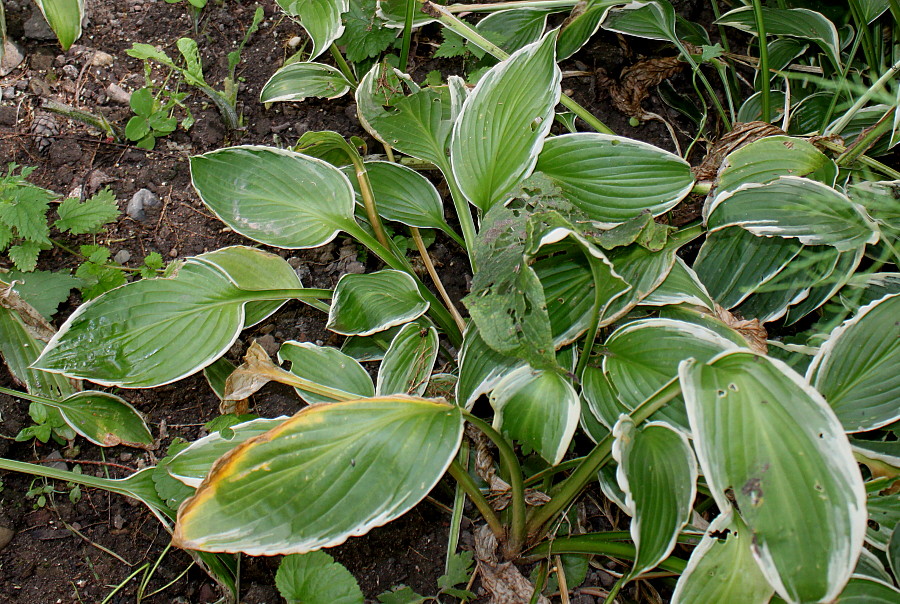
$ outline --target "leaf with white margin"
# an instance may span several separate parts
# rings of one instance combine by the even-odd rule
[[[732,501],[752,533],[752,552],[764,575],[782,597],[793,602],[830,601],[837,597],[852,574],[866,531],[866,496],[862,478],[842,427],[824,398],[783,362],[748,351],[725,352],[706,364],[690,359],[679,365],[679,375],[691,425],[697,457],[712,494],[720,510],[732,509]]]
[[[705,361],[726,350],[734,350],[739,347],[732,341],[703,326],[676,320],[651,318],[631,322],[614,331],[604,344],[603,369],[619,394],[619,398],[626,407],[633,409],[677,375],[679,363],[684,359],[693,358]],[[666,419],[678,427],[687,429],[688,425],[682,398],[677,397],[655,415],[655,419]]]
[[[781,9],[762,7],[762,13],[767,36],[788,36],[816,42],[830,59],[834,67],[840,70],[841,66],[839,55],[841,46],[839,36],[834,24],[821,13],[803,8]],[[715,23],[732,27],[757,36],[756,20],[753,7],[745,6],[733,10],[721,16]]]
[[[463,344],[461,348],[458,361],[459,367],[459,379],[456,386],[456,400],[458,404],[470,410],[481,395],[490,393],[503,378],[518,368],[526,364],[519,359],[503,355],[488,346],[480,335],[475,324],[470,322],[465,332]]]
[[[856,249],[862,245],[878,243],[879,229],[849,197],[826,185],[812,180],[790,176],[786,176],[766,184],[748,183],[716,197],[710,207],[706,221],[711,233],[730,226],[739,226],[756,235],[795,238],[805,245],[832,245],[842,252]]]
[[[896,604],[900,599],[900,590],[889,583],[872,578],[859,576],[854,576],[848,583],[844,590],[833,604]]]
[[[618,0],[594,0],[590,2],[577,4],[562,25],[557,44],[558,61],[561,61],[570,57],[588,42],[598,30],[610,7],[625,3]]]
[[[592,415],[609,430],[611,431],[622,414],[627,414],[632,410],[620,401],[615,389],[609,378],[600,368],[586,367],[581,378],[582,391],[581,395]]]
[[[334,295],[326,327],[330,330],[343,335],[367,335],[414,320],[426,312],[430,304],[423,299],[413,278],[407,274],[397,270],[387,269],[367,274],[346,274],[341,277],[334,291]]]
[[[405,19],[407,4],[407,0],[377,0],[376,13],[377,17],[387,22],[386,27],[401,29],[405,27]],[[412,28],[414,29],[433,22],[437,20],[421,11],[416,11],[413,17]]]
[[[34,0],[36,4],[44,16],[57,38],[64,51],[68,51],[71,46],[82,35],[82,22],[84,18],[84,0]],[[4,34],[3,43],[7,42]],[[0,9],[0,16],[2,16],[2,9]],[[3,27],[5,31],[5,19]]]
[[[860,576],[892,583],[892,578],[878,557],[868,549],[864,547],[859,554],[861,554],[853,573],[854,576]]]
[[[272,289],[295,289],[303,287],[295,270],[286,260],[277,255],[260,249],[243,246],[229,246],[200,256],[224,272],[239,288],[249,290]],[[258,324],[270,316],[287,302],[283,300],[248,302],[245,307],[245,328]]]
[[[751,547],[752,533],[730,507],[711,523],[701,541],[692,553],[686,569],[677,582],[672,598],[672,604],[692,604],[704,602],[718,602],[732,604],[764,604],[769,602],[774,590],[762,573],[753,556]]]
[[[41,402],[57,409],[66,423],[76,432],[98,446],[107,447],[122,445],[146,449],[154,449],[154,439],[141,414],[125,400],[113,394],[99,391],[84,391],[74,393],[62,400]]]
[[[789,308],[786,319],[786,325],[792,325],[827,302],[840,290],[844,287],[852,277],[864,256],[866,246],[862,246],[856,250],[840,253],[832,271],[821,278],[818,285],[809,289],[809,293],[805,299]]]
[[[626,506],[632,517],[630,533],[637,551],[633,566],[626,577],[631,580],[654,568],[673,551],[679,534],[690,518],[696,493],[697,465],[686,435],[663,422],[648,422],[637,428],[630,416],[622,415],[613,429],[612,456],[618,464],[617,480],[625,496]]]
[[[415,324],[407,324],[397,333],[390,345],[379,368],[376,384],[376,396],[384,396],[396,394],[408,394],[421,397],[425,392],[439,351],[437,330],[433,327],[425,329]]]
[[[866,536],[867,543],[880,550],[887,551],[895,528],[900,521],[900,498],[894,495],[870,496],[867,503],[870,525],[867,529]]]
[[[581,396],[581,412],[579,420],[579,425],[581,429],[595,445],[610,436],[610,431],[593,412],[585,398]]]
[[[534,170],[543,173],[562,189],[567,199],[593,220],[608,225],[624,222],[648,210],[655,216],[663,214],[676,205],[690,193],[694,183],[690,165],[680,157],[650,144],[618,136],[596,133],[576,133],[547,138]]]
[[[289,371],[301,378],[363,398],[375,396],[375,389],[368,373],[355,359],[332,347],[318,346],[310,342],[286,341],[281,347],[278,353],[279,363],[286,361],[290,362]],[[335,402],[336,399],[314,393],[295,387],[296,393],[309,404]]]
[[[677,39],[676,30],[676,17],[674,9],[669,2],[648,2],[634,1],[621,8],[613,9],[607,13],[602,23],[602,27],[606,30],[652,40],[672,40]]]
[[[198,487],[208,474],[213,465],[218,459],[244,442],[266,432],[288,420],[288,416],[282,416],[275,418],[259,418],[232,426],[227,430],[217,431],[195,441],[177,453],[165,467],[171,476],[186,485],[194,488]],[[230,434],[230,438],[224,437],[223,432]]]
[[[350,82],[346,78],[338,69],[321,63],[309,62],[294,62],[286,65],[278,69],[265,84],[260,92],[260,102],[264,103],[281,102],[299,102],[309,98],[318,98],[333,99],[345,95],[351,88]]]
[[[490,401],[495,413],[493,425],[506,436],[532,448],[545,460],[552,465],[556,465],[562,461],[578,425],[581,408],[579,398],[569,381],[553,371],[533,370],[527,366],[518,369],[508,375],[496,386],[491,394]]]
[[[464,101],[461,112],[454,125],[450,145],[450,154],[453,173],[462,192],[470,202],[483,211],[502,201],[517,183],[532,171],[553,121],[554,109],[560,98],[561,72],[556,63],[555,48],[557,32],[552,30],[540,41],[522,48],[487,72]]]
[[[861,308],[858,314],[833,331],[829,339],[819,350],[807,372],[807,379],[825,398],[848,432],[864,432],[885,426],[900,418],[900,407],[897,403],[900,396],[900,324],[897,320],[900,315],[900,295],[894,294]]]
[[[290,16],[295,17],[314,43],[308,60],[314,59],[327,49],[329,45],[340,37],[344,31],[344,26],[341,18],[342,14],[349,10],[349,0],[277,0],[278,5]]]
[[[302,553],[343,543],[348,537],[361,535],[404,514],[426,496],[444,474],[458,452],[464,424],[459,407],[422,399],[397,396],[306,407],[280,426],[247,441],[218,460],[193,497],[181,505],[172,543],[185,549],[266,555]]]
[[[860,308],[891,294],[900,293],[900,273],[891,272],[867,273],[862,272],[851,277],[846,286],[840,293],[841,303],[849,310],[857,312]]]
[[[546,26],[548,16],[553,10],[526,7],[500,11],[489,14],[479,21],[475,27],[476,31],[507,53],[511,53],[540,39]],[[470,51],[480,59],[487,53],[479,47],[470,47]]]
[[[238,233],[258,242],[283,248],[298,249],[317,247],[331,242],[341,230],[358,228],[354,218],[354,195],[350,182],[342,172],[324,161],[291,151],[260,146],[242,146],[225,148],[191,158],[191,181],[202,200],[217,217]]]
[[[639,303],[643,306],[662,306],[680,304],[688,304],[705,308],[713,311],[714,301],[697,275],[681,258],[676,256],[675,263],[663,282]]]

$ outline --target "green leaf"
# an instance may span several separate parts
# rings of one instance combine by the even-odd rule
[[[453,172],[464,195],[481,210],[486,211],[495,204],[504,200],[511,189],[532,170],[552,124],[555,106],[559,100],[561,73],[555,62],[556,32],[550,32],[539,42],[524,47],[486,73],[464,102],[453,129],[450,150]]]
[[[65,422],[78,433],[94,444],[105,447],[122,445],[147,449],[153,448],[154,440],[143,418],[127,401],[113,394],[97,391],[84,391],[75,393],[51,405],[59,409]]]
[[[456,403],[470,410],[481,395],[490,393],[503,378],[525,363],[519,359],[501,354],[486,344],[478,331],[477,325],[470,323],[465,331],[463,344],[461,348],[458,360],[459,366],[459,379],[456,386]]]
[[[679,157],[649,144],[617,136],[594,133],[579,133],[548,138],[534,169],[543,173],[559,186],[571,202],[593,220],[608,224],[625,222],[646,210],[657,216],[667,212],[689,194],[694,182],[689,164]]]
[[[22,243],[13,246],[9,248],[8,253],[9,258],[18,270],[24,272],[29,272],[34,270],[36,266],[38,257],[41,250],[41,245],[34,241],[23,241]]]
[[[140,141],[149,135],[151,131],[149,123],[146,117],[137,115],[130,118],[125,127],[125,134],[128,139],[135,142]]]
[[[53,224],[60,231],[68,230],[73,235],[98,232],[102,226],[115,220],[119,215],[119,211],[115,196],[109,188],[105,188],[82,203],[76,198],[68,198],[60,204],[57,211],[60,218]]]
[[[852,577],[834,604],[893,604],[900,600],[900,590],[886,582],[866,577]]]
[[[837,328],[815,356],[806,377],[826,399],[847,432],[864,432],[888,425],[900,417],[897,400],[900,395],[900,373],[897,369],[900,358],[900,324],[896,321],[900,313],[900,295],[893,294],[864,307],[852,318]]]
[[[341,15],[347,12],[350,6],[350,0],[277,0],[280,7],[290,16],[295,18],[311,38],[313,46],[308,60],[313,60],[325,51],[331,43],[338,39],[344,31]]]
[[[621,8],[615,8],[607,12],[602,24],[603,29],[633,36],[655,40],[666,40],[671,41],[677,39],[676,32],[676,17],[674,9],[669,2],[639,2],[635,1]]]
[[[675,263],[663,282],[641,301],[641,305],[648,306],[661,306],[681,304],[688,304],[712,311],[714,306],[713,300],[698,276],[680,257],[676,257]]]
[[[84,0],[35,0],[35,3],[41,11],[57,38],[63,50],[67,51],[82,34],[82,21],[84,17]]]
[[[343,543],[349,536],[361,535],[405,513],[427,495],[454,459],[462,437],[463,421],[460,408],[421,399],[391,397],[312,406],[304,409],[277,428],[248,441],[217,463],[194,497],[181,506],[173,540],[179,547],[209,551],[242,551],[251,555],[302,553]]]
[[[900,571],[900,522],[894,528],[887,548],[888,560],[891,571],[892,571],[896,577]]]
[[[491,394],[490,401],[495,411],[493,423],[503,434],[533,449],[545,460],[552,465],[558,465],[565,455],[578,424],[580,413],[580,402],[577,394],[569,382],[558,374],[550,371],[536,371],[528,367],[522,367],[509,374],[498,383]]]
[[[462,551],[452,554],[448,557],[447,572],[439,577],[437,581],[438,587],[443,590],[448,589],[460,584],[468,583],[473,572],[474,556],[473,552],[469,551]]]
[[[784,363],[755,353],[741,351],[724,353],[706,364],[691,359],[681,364],[679,373],[700,466],[720,510],[731,510],[733,501],[753,535],[753,553],[763,573],[781,596],[791,601],[831,601],[840,593],[850,576],[858,558],[866,528],[866,500],[862,478],[842,427],[823,397]]]
[[[686,435],[661,422],[649,422],[638,429],[630,417],[622,416],[613,429],[614,441],[611,454],[620,467],[617,473],[619,485],[625,495],[625,503],[632,516],[630,532],[637,551],[633,566],[627,577],[631,580],[652,569],[672,553],[679,534],[691,517],[692,507],[696,494],[697,464]]]
[[[129,101],[130,106],[136,117],[140,117],[146,119],[150,117],[156,110],[156,102],[153,96],[152,89],[148,87],[142,87],[131,94]]]
[[[451,58],[462,57],[468,54],[469,50],[466,46],[464,38],[452,30],[445,28],[440,31],[443,41],[434,54],[434,58]]]
[[[303,554],[294,554],[284,557],[279,565],[275,578],[276,585],[280,594],[290,604],[363,604],[364,597],[353,575],[342,565],[334,561],[333,557],[322,551],[314,551]]]
[[[49,320],[57,311],[59,304],[68,299],[70,291],[79,285],[79,280],[71,275],[62,272],[40,271],[34,271],[27,273],[11,271],[3,277],[21,297],[45,318]]]
[[[377,13],[379,17],[387,22],[387,27],[398,29],[404,27],[407,4],[405,0],[379,0],[377,4]],[[412,26],[414,29],[426,24],[434,22],[435,19],[421,11],[416,11],[413,16]],[[451,31],[444,28],[442,31]]]
[[[391,591],[382,593],[377,596],[379,602],[383,604],[423,604],[430,599],[415,592],[407,586],[406,585],[396,586]]]
[[[0,218],[6,225],[15,228],[18,236],[30,241],[49,244],[49,227],[47,223],[46,214],[49,207],[49,201],[55,196],[52,192],[33,186],[18,186],[13,192],[5,191],[4,197],[0,202]]]
[[[176,41],[176,45],[186,64],[186,70],[182,71],[189,83],[196,84],[205,84],[202,68],[202,64],[199,53],[199,49],[196,41],[191,38],[182,37]]]
[[[475,28],[484,37],[508,53],[513,53],[528,44],[534,43],[540,39],[546,26],[547,18],[551,11],[545,9],[522,8],[500,11],[489,14],[479,21]],[[481,49],[473,46],[471,50],[477,57],[482,58],[486,52]]]
[[[624,3],[620,0],[592,0],[594,1],[576,5],[567,19],[562,25],[557,45],[558,61],[569,58],[587,43],[597,32],[609,9],[613,6]]]
[[[214,362],[203,369],[203,374],[207,382],[220,400],[225,398],[226,380],[236,368],[235,365],[225,358],[221,357]]]
[[[341,277],[335,289],[326,327],[332,331],[345,335],[368,335],[391,327],[409,322],[425,313],[429,307],[429,303],[423,299],[412,277],[401,271],[388,269],[368,274],[346,274]]]
[[[199,486],[217,460],[244,442],[279,426],[289,418],[282,416],[275,418],[258,418],[231,426],[226,436],[222,431],[212,432],[178,451],[167,464],[166,469],[171,476],[186,485],[195,488]]]
[[[125,284],[127,280],[123,271],[115,266],[105,264],[103,259],[100,263],[88,261],[79,266],[76,270],[75,275],[80,281],[79,289],[84,301],[89,301],[113,289]]]
[[[726,602],[730,604],[766,604],[775,591],[762,573],[753,555],[752,534],[737,514],[728,508],[712,522],[700,543],[692,552],[687,568],[679,579],[672,597],[672,604],[690,604],[702,602]]]
[[[838,33],[833,23],[820,13],[803,8],[781,9],[762,7],[762,13],[767,36],[783,36],[794,37],[812,41],[818,44],[829,58],[835,68],[841,70],[841,65],[839,55],[841,46]],[[756,22],[753,7],[745,6],[733,10],[723,15],[717,20],[715,24],[730,26],[757,36]]]
[[[283,344],[278,353],[279,362],[290,361],[289,372],[321,385],[337,389],[362,398],[375,396],[375,389],[368,373],[358,362],[335,348],[317,346],[313,343],[289,341]],[[334,402],[334,399],[313,393],[299,388],[295,388],[299,396],[309,404]]]
[[[55,399],[67,396],[77,391],[73,383],[62,376],[29,367],[38,357],[45,344],[35,336],[33,326],[27,326],[19,313],[9,308],[0,307],[0,352],[9,371],[17,382],[24,384],[29,393]]]
[[[807,245],[832,245],[840,251],[853,250],[865,244],[875,244],[879,238],[877,226],[847,196],[828,186],[812,180],[790,176],[785,176],[766,184],[749,183],[716,197],[706,213],[706,221],[711,233],[729,226],[739,226],[756,235],[769,237],[794,238]]]
[[[191,158],[191,172],[192,182],[204,203],[224,222],[238,233],[261,243],[290,249],[318,247],[332,240],[340,230],[356,224],[353,218],[354,198],[349,181],[340,171],[323,161],[290,151],[256,146],[246,146],[222,149]]]
[[[610,432],[622,414],[627,414],[632,410],[620,401],[615,389],[609,378],[601,369],[593,367],[586,367],[581,377],[582,397],[593,417],[605,427]]]
[[[390,345],[379,368],[376,387],[376,396],[383,396],[397,394],[424,395],[439,351],[437,330],[433,327],[424,330],[415,324],[406,324],[396,335]]]
[[[260,102],[265,103],[288,101],[297,102],[310,98],[318,98],[333,99],[344,95],[351,87],[345,76],[335,68],[324,64],[311,62],[296,62],[283,66],[276,71],[263,87],[260,93]]]
[[[350,0],[349,9],[343,16],[345,29],[340,39],[336,41],[337,45],[346,47],[346,60],[354,63],[358,63],[372,57],[375,57],[390,46],[398,35],[398,30],[386,26],[386,22],[376,14],[376,0]]]

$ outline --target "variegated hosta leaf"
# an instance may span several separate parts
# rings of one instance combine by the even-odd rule
[[[547,17],[553,10],[530,8],[520,8],[495,12],[489,14],[479,21],[475,28],[480,34],[506,52],[511,53],[540,39],[546,27]],[[479,58],[483,57],[485,51],[475,46],[471,51]]]
[[[461,190],[468,200],[483,211],[504,200],[513,187],[532,170],[554,117],[554,108],[560,97],[561,73],[555,61],[556,31],[548,33],[541,41],[524,47],[486,73],[466,99],[454,126],[450,146],[450,154],[453,172]]]
[[[178,452],[165,467],[170,475],[188,486],[196,488],[208,474],[215,461],[242,443],[282,424],[288,417],[283,416],[275,418],[259,418],[232,426],[226,430],[214,432],[193,442],[186,448]],[[223,433],[230,435],[227,438]]]
[[[561,61],[570,57],[588,42],[591,37],[597,32],[610,7],[618,4],[622,4],[621,0],[595,0],[585,5],[579,4],[574,7],[571,14],[562,25],[557,45],[558,60]]]
[[[807,375],[808,379],[827,400],[847,432],[864,432],[885,426],[900,418],[900,335],[900,295],[893,294],[862,308],[857,315],[836,329],[814,358]]]
[[[257,146],[244,146],[221,149],[191,158],[191,172],[192,182],[202,200],[219,218],[235,231],[255,241],[283,248],[312,248],[328,243],[342,230],[355,227],[353,190],[346,176],[336,168],[321,160],[287,150]]]
[[[363,398],[374,396],[375,390],[368,372],[354,359],[332,347],[320,346],[307,342],[288,341],[283,344],[278,353],[279,362],[290,361],[289,371],[307,380]],[[309,404],[335,402],[335,399],[294,387],[299,396]]]
[[[91,442],[100,446],[107,447],[122,445],[146,449],[154,448],[154,439],[142,416],[125,400],[111,393],[96,391],[81,391],[56,402],[53,406],[59,410],[65,422],[77,432]]]
[[[57,38],[64,51],[68,50],[81,35],[82,31],[82,22],[84,18],[84,0],[35,0],[36,4],[41,11]]]
[[[519,359],[503,355],[487,345],[479,334],[477,327],[474,323],[469,323],[465,333],[458,360],[459,366],[459,379],[456,386],[456,402],[467,409],[471,409],[480,395],[490,393],[499,382],[508,374],[526,363]]]
[[[711,523],[699,545],[692,552],[687,568],[679,579],[672,597],[672,604],[691,604],[705,602],[718,602],[732,604],[767,604],[775,591],[762,573],[753,555],[752,548],[753,535],[738,515],[728,508]]]
[[[407,324],[397,333],[386,353],[379,369],[376,386],[376,396],[383,396],[397,394],[409,394],[421,397],[425,392],[439,351],[437,330],[433,327],[424,329],[415,324]]]
[[[711,233],[730,226],[739,226],[756,235],[771,237],[794,238],[807,245],[832,245],[840,251],[854,250],[865,244],[876,244],[880,236],[877,227],[847,196],[828,186],[812,180],[790,176],[785,176],[766,184],[748,183],[716,197],[709,209],[706,221]]]
[[[806,602],[830,601],[839,595],[854,569],[866,530],[866,502],[863,481],[842,427],[823,397],[784,363],[749,351],[726,352],[706,364],[691,359],[680,364],[679,373],[699,463],[720,511],[732,509],[732,501],[752,533],[752,552],[766,578],[786,600]]]
[[[612,430],[621,415],[630,413],[631,409],[621,402],[615,389],[609,378],[600,368],[586,367],[581,377],[582,397],[590,410],[592,415],[610,431]]]
[[[342,96],[350,90],[351,86],[344,75],[337,69],[328,65],[312,62],[297,62],[288,64],[278,69],[266,83],[260,93],[260,102],[265,103],[289,101],[294,102],[299,102],[309,98],[319,98],[332,99]]]
[[[33,326],[27,325],[18,312],[8,308],[0,307],[0,352],[7,367],[15,380],[24,385],[29,393],[53,399],[64,397],[76,392],[75,386],[65,376],[35,369],[30,366],[39,356],[46,344],[37,338]],[[48,330],[46,337],[52,337],[52,332]],[[7,303],[12,298],[7,293]]]
[[[208,551],[244,552],[250,555],[301,553],[340,544],[349,537],[361,535],[404,514],[429,493],[455,457],[462,437],[463,421],[460,408],[422,399],[396,396],[307,407],[277,427],[245,442],[217,462],[194,496],[181,505],[173,540],[178,547]]]
[[[662,283],[639,303],[644,306],[661,306],[683,304],[702,307],[711,311],[714,307],[714,301],[697,275],[680,257],[676,257],[676,262]]]
[[[603,21],[602,27],[606,30],[648,39],[659,40],[671,40],[676,39],[676,17],[674,9],[669,2],[656,2],[634,1],[621,8],[617,8],[609,11]]]
[[[278,268],[284,261],[264,252],[248,252],[246,248],[232,247],[188,259],[173,277],[141,280],[117,288],[81,306],[63,325],[32,366],[36,368],[90,380],[100,384],[134,388],[154,387],[180,379],[209,365],[229,349],[246,323],[245,305],[272,299],[272,293],[254,294],[254,290],[281,289],[285,284],[285,274]],[[248,273],[246,261],[254,259],[273,271]],[[257,304],[254,311],[265,310],[262,304]],[[296,289],[298,297],[302,297],[303,289]]]
[[[277,0],[280,7],[290,16],[295,18],[309,35],[313,43],[313,47],[308,60],[314,60],[333,42],[343,34],[344,28],[341,15],[349,10],[349,0]]]
[[[657,216],[664,213],[676,205],[689,194],[694,182],[689,164],[678,156],[648,144],[623,137],[596,133],[579,133],[547,138],[534,169],[543,173],[562,189],[568,199],[591,219],[606,224],[622,223],[646,210]]]
[[[545,460],[552,465],[560,463],[564,457],[578,424],[581,406],[578,396],[568,380],[551,371],[536,371],[526,366],[509,374],[496,386],[491,395],[491,404],[495,411],[494,426],[506,436],[532,448]]]
[[[890,583],[885,581],[867,577],[856,577],[851,578],[844,590],[833,604],[896,604],[900,599],[900,591]]]
[[[391,327],[409,322],[425,313],[429,307],[429,303],[423,299],[413,278],[402,271],[387,269],[369,274],[346,274],[341,277],[334,291],[334,298],[330,309],[327,328],[342,335],[368,335]]]
[[[619,394],[619,398],[626,407],[633,409],[677,375],[679,363],[684,359],[693,358],[704,361],[724,351],[739,348],[734,342],[701,325],[668,319],[645,319],[626,324],[613,332],[604,344],[603,368]],[[688,429],[682,398],[678,397],[658,412],[657,419],[663,418],[682,428]]]
[[[830,300],[837,292],[843,288],[852,277],[864,256],[865,245],[855,250],[840,253],[831,271],[824,274],[816,285],[808,289],[808,293],[803,300],[791,306],[788,310],[786,320],[786,325],[792,325]],[[811,281],[808,275],[806,280]]]
[[[611,454],[618,464],[617,478],[620,487],[625,494],[625,503],[632,516],[630,532],[637,551],[633,566],[627,577],[633,579],[652,569],[669,555],[675,546],[678,535],[690,518],[693,502],[696,494],[697,464],[686,435],[661,422],[650,422],[637,429],[632,418],[626,415],[620,418],[613,429],[614,441]]]
[[[377,3],[376,15],[387,22],[386,26],[392,28],[400,29],[404,27],[405,23],[405,17],[407,5],[406,0],[378,0]],[[412,27],[417,28],[437,20],[421,11],[417,11],[413,16]]]

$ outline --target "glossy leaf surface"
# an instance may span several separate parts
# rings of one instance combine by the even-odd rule
[[[299,102],[309,98],[322,98],[331,99],[339,97],[349,91],[351,87],[345,76],[337,69],[325,64],[310,62],[296,62],[283,66],[266,82],[260,93],[260,102],[265,103],[289,101],[294,102]]]
[[[142,416],[125,400],[113,394],[99,391],[81,391],[73,394],[55,403],[66,423],[92,443],[105,447],[121,445],[150,449],[154,447],[154,439]]]
[[[344,28],[341,15],[349,10],[349,0],[278,0],[279,6],[290,16],[295,17],[306,31],[314,44],[308,60],[315,59],[333,42],[343,34]]]
[[[407,324],[397,333],[388,349],[380,366],[376,384],[376,396],[383,396],[397,394],[408,394],[421,397],[425,392],[439,351],[437,330],[433,327],[425,329],[415,324]]]
[[[368,372],[354,359],[333,347],[319,346],[309,342],[288,341],[283,344],[278,353],[279,362],[290,361],[289,371],[307,380],[363,398],[374,396],[375,390]],[[334,402],[335,399],[294,387],[299,396],[309,404]]]
[[[429,303],[423,299],[412,277],[401,271],[388,269],[368,274],[345,274],[339,281],[335,289],[333,302],[330,309],[327,328],[342,335],[366,335],[408,322],[422,315],[429,308]]]

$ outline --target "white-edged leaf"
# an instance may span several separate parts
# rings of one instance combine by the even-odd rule
[[[235,231],[253,240],[278,247],[295,249],[317,247],[329,242],[348,225],[355,225],[353,190],[347,177],[340,171],[324,161],[287,150],[258,146],[241,146],[221,149],[191,158],[191,181],[203,201],[219,218]]]
[[[409,394],[415,396],[421,396],[425,393],[439,349],[437,330],[433,327],[424,330],[417,324],[407,324],[397,333],[390,345],[379,368],[376,385],[376,397],[397,394]]]
[[[35,2],[56,35],[59,43],[66,52],[81,35],[82,31],[82,22],[84,18],[84,0],[35,0]]]
[[[833,331],[828,341],[822,346],[809,367],[807,378],[825,398],[848,432],[864,432],[885,426],[900,418],[900,331],[900,295],[894,294],[865,306],[852,318]]]
[[[563,24],[561,28],[557,45],[558,60],[563,60],[569,58],[588,42],[598,30],[610,7],[624,3],[619,0],[596,0],[592,2],[576,5],[569,16]]]
[[[733,502],[752,533],[752,551],[764,575],[782,597],[793,602],[831,601],[840,593],[854,569],[866,530],[866,497],[861,475],[842,427],[823,397],[784,363],[749,351],[725,352],[706,364],[693,360],[684,361],[678,368],[697,455],[704,475],[720,510],[730,510]]]
[[[333,347],[319,346],[309,342],[286,341],[281,347],[278,353],[279,362],[290,361],[289,371],[307,380],[363,398],[374,396],[375,390],[371,378],[366,370],[354,359]],[[335,399],[294,387],[299,396],[309,404],[334,402]]]
[[[351,85],[344,75],[337,69],[328,65],[312,62],[294,62],[286,65],[278,69],[265,84],[260,93],[260,102],[265,103],[290,101],[299,102],[309,98],[319,98],[332,99],[342,96],[350,90]]]
[[[404,514],[425,497],[443,475],[457,453],[463,430],[463,418],[459,407],[421,399],[396,396],[307,407],[279,426],[243,443],[217,462],[194,496],[181,505],[172,542],[181,548],[223,552],[243,552],[252,555],[302,553],[343,543],[348,537],[361,535]]]
[[[853,577],[840,595],[834,602],[838,604],[896,604],[900,599],[900,590],[889,583],[868,577]]]
[[[540,39],[546,26],[547,18],[550,12],[546,9],[526,8],[519,8],[495,12],[489,14],[479,21],[475,28],[480,34],[506,52],[511,53]],[[472,51],[475,55],[481,57],[486,52],[475,46]]]
[[[591,219],[607,225],[624,222],[645,210],[656,216],[661,215],[676,205],[690,193],[694,180],[689,164],[678,156],[649,144],[618,136],[595,133],[579,133],[547,138],[534,169],[543,173],[562,189],[568,199]]]
[[[495,412],[493,426],[508,437],[530,447],[552,466],[561,462],[578,425],[581,408],[579,398],[569,381],[554,372],[533,369],[527,366],[515,370],[498,383],[491,394],[490,400]]]
[[[94,444],[104,447],[122,445],[146,449],[154,449],[154,439],[141,414],[125,400],[111,393],[90,390],[75,393],[61,400],[56,401],[52,406],[57,408],[65,421],[71,428]]]
[[[602,27],[606,30],[653,40],[671,40],[676,39],[676,17],[674,9],[668,1],[657,2],[634,1],[623,7],[610,10],[603,19]]]
[[[413,278],[404,272],[391,269],[386,269],[375,273],[363,274],[346,274],[341,277],[334,291],[334,295],[326,327],[332,331],[345,335],[368,335],[391,327],[409,322],[425,313],[429,307],[429,303],[423,299]]]
[[[476,325],[470,322],[465,332],[463,344],[459,356],[459,379],[456,386],[456,403],[470,410],[481,395],[490,393],[503,378],[516,369],[525,365],[524,361],[516,358],[503,355],[488,346],[480,335]]]
[[[639,303],[644,306],[664,306],[684,303],[705,308],[713,311],[714,301],[695,272],[680,257],[676,257],[676,262],[662,283]]]
[[[349,10],[349,0],[277,0],[280,7],[289,15],[297,20],[309,35],[313,43],[313,47],[310,53],[309,60],[313,60],[326,50],[330,44],[339,38],[344,33],[344,27],[341,15]]]
[[[613,457],[618,464],[617,480],[625,496],[625,503],[632,516],[630,532],[637,551],[633,566],[627,577],[633,579],[654,568],[671,553],[675,546],[678,535],[690,518],[696,493],[697,465],[686,435],[663,422],[649,422],[637,428],[631,418],[626,415],[620,418],[613,429],[614,440],[612,450]]]
[[[513,187],[533,169],[554,118],[554,108],[560,97],[561,73],[555,61],[556,30],[544,36],[542,40],[524,47],[488,71],[464,101],[461,112],[454,125],[450,146],[450,154],[453,173],[461,190],[468,200],[484,212],[496,203],[502,202]]]
[[[610,431],[615,425],[621,414],[628,414],[632,410],[620,401],[615,389],[609,378],[600,368],[586,367],[581,377],[582,390],[581,395],[592,415]]]

